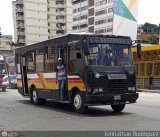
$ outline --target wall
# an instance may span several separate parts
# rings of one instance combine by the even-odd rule
[[[133,39],[131,40],[136,40],[137,38],[137,28],[138,12],[138,0],[115,0],[114,7],[114,13],[113,34],[116,35],[120,35],[129,36]]]
[[[47,0],[33,0],[35,1],[28,0],[24,0],[24,10],[25,28],[25,35],[26,45],[28,45],[42,41],[47,40],[48,38],[48,31],[47,14]]]

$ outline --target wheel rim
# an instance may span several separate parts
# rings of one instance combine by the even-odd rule
[[[33,101],[36,102],[37,100],[37,94],[35,90],[33,90]]]
[[[78,94],[77,94],[74,99],[74,105],[76,109],[80,109],[82,101],[81,100],[81,96]]]

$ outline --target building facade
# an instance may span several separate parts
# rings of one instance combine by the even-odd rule
[[[12,40],[12,36],[10,35],[3,35],[1,32],[1,27],[0,29],[0,55],[5,56],[5,57],[8,56],[13,55],[13,52],[11,44]]]
[[[72,31],[72,2],[69,0],[19,0],[15,0],[17,1],[13,1],[12,6],[13,4],[13,15],[15,35],[15,41],[19,43],[20,46],[28,45],[32,44],[52,38],[56,36],[62,35],[68,33]]]
[[[119,35],[130,36],[134,41],[137,37],[137,28],[138,8],[138,0],[73,0],[73,31],[78,32],[88,32],[102,34],[108,34]]]

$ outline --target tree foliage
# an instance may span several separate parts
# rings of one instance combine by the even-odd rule
[[[152,31],[152,29],[155,29],[157,31],[158,26],[155,24],[148,23],[146,22],[143,26],[143,28],[142,26],[143,31],[147,33]]]
[[[151,36],[151,37],[144,39],[141,41],[143,44],[154,44],[157,39],[157,37],[155,36]]]

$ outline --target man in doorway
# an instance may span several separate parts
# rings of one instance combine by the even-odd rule
[[[66,85],[66,81],[67,77],[66,68],[64,64],[63,63],[62,58],[58,58],[57,73],[56,74],[59,86],[60,93],[60,97],[63,102],[65,99]]]

